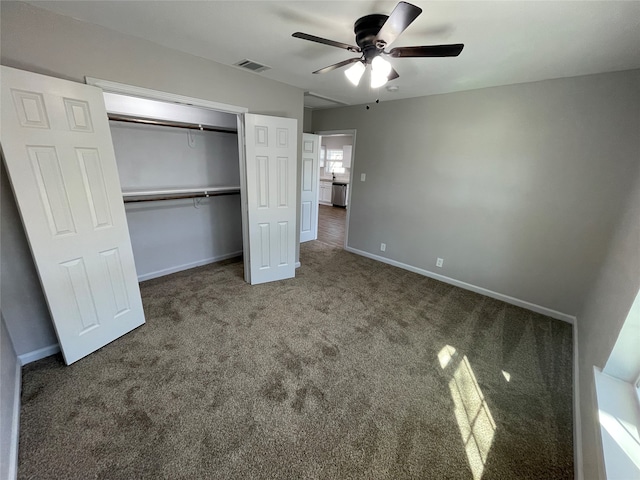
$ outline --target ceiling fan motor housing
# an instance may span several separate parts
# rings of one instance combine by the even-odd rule
[[[388,18],[388,15],[378,14],[372,14],[359,18],[354,25],[354,31],[356,38],[356,42],[362,51],[366,63],[370,63],[373,58],[382,52],[383,48],[378,48],[375,41],[377,35],[380,30]]]

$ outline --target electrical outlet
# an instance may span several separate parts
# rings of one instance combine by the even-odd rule
[[[442,268],[443,266],[443,258],[437,258],[436,265],[438,267]]]
[[[365,182],[366,178],[366,174],[364,173],[362,173],[360,179],[361,177],[361,182]]]
[[[381,243],[380,248],[380,250],[384,252],[385,250],[386,252],[386,245],[385,243]]]

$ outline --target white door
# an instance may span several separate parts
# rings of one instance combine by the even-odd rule
[[[317,239],[318,215],[319,175],[319,148],[320,136],[306,133],[303,136],[301,174],[301,203],[300,226],[300,243]]]
[[[109,127],[101,89],[94,87],[10,68],[2,67],[1,104],[1,139],[4,158],[33,256],[63,354],[67,365],[74,362],[144,323],[144,316]]]
[[[246,176],[249,237],[250,272],[251,285],[295,277],[295,247],[297,223],[297,177],[296,173],[297,145],[297,120],[293,119],[251,114],[245,114],[245,130]]]

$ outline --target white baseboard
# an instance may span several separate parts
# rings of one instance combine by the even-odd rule
[[[49,356],[54,355],[60,352],[59,344],[53,344],[39,349],[34,351],[18,355],[18,361],[21,366],[28,364]]]
[[[369,258],[413,272],[468,290],[517,306],[557,319],[567,322],[571,324],[575,324],[576,317],[535,304],[477,286],[432,272],[424,269],[383,257],[364,251],[347,246],[344,250]]]
[[[301,263],[299,261],[295,263],[295,267],[296,269],[301,267]]]
[[[140,282],[167,275],[181,271],[205,265],[240,256],[244,253],[241,249],[240,251],[233,252],[185,264],[179,265],[164,269],[140,275],[138,275],[138,281]]]
[[[18,461],[19,431],[19,427],[21,403],[21,369],[20,360],[17,358],[15,378],[13,408],[11,420],[11,426],[10,445],[8,463],[8,479],[13,480],[17,479]]]
[[[573,378],[573,395],[574,405],[573,409],[574,425],[574,476],[575,480],[584,480],[584,475],[582,453],[582,439],[581,416],[580,402],[579,377],[579,373],[578,336],[578,326],[576,321],[573,326]]]

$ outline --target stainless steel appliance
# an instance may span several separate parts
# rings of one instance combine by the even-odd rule
[[[347,206],[347,196],[348,184],[343,182],[333,182],[332,187],[332,202],[333,206],[343,207],[343,208]]]

